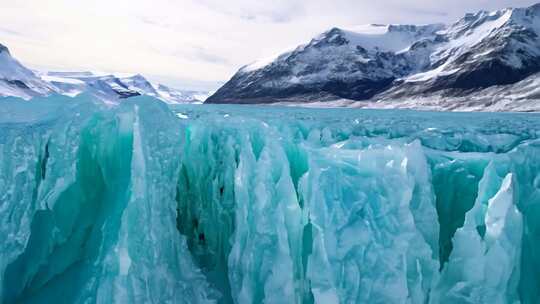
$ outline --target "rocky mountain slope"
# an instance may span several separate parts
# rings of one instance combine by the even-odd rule
[[[428,103],[428,108],[457,110],[461,109],[530,110],[540,110],[537,94],[520,94],[540,77],[540,4],[525,8],[506,9],[493,12],[482,11],[475,14],[469,14],[452,25],[370,25],[348,30],[333,28],[307,43],[268,62],[258,62],[241,68],[227,83],[208,99],[207,103],[316,103],[326,105],[344,104],[365,107],[405,107],[422,108]],[[511,105],[516,100],[525,101],[524,107]],[[424,100],[417,104],[413,100]]]
[[[59,94],[71,96],[75,96],[83,92],[88,92],[108,103],[117,103],[125,98],[142,95],[149,95],[160,99],[168,103],[202,103],[209,96],[208,92],[194,91],[183,91],[174,89],[161,84],[153,84],[141,75],[122,77],[109,74],[98,74],[90,72],[50,72],[40,73],[28,69],[12,56],[7,47],[0,44],[0,96],[14,96],[28,99],[38,96],[46,96],[52,94]]]
[[[54,91],[51,85],[44,81],[33,72],[25,67],[18,61],[12,57],[10,52],[6,46],[0,44],[0,96],[15,96],[27,99],[36,96],[40,96],[52,93]]]

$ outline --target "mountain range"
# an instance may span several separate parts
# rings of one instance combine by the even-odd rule
[[[389,25],[373,24],[350,29],[333,28],[316,37],[309,42],[269,60],[262,60],[243,67],[223,86],[207,99],[206,103],[267,104],[272,103],[295,104],[318,106],[342,106],[380,108],[414,108],[443,110],[540,111],[540,3],[526,8],[512,8],[491,12],[483,11],[473,14],[468,14],[453,24],[409,25]]]
[[[208,92],[179,90],[160,84],[153,84],[141,75],[121,76],[88,72],[37,72],[25,67],[13,57],[7,47],[0,44],[0,96],[17,96],[25,99],[53,94],[74,96],[82,92],[88,92],[108,103],[117,103],[125,98],[141,95],[149,95],[170,103],[261,104],[280,104],[324,107],[337,106],[368,108],[401,108],[470,111],[540,111],[540,3],[526,8],[510,8],[492,12],[484,11],[466,15],[453,24],[406,25],[370,24],[349,29],[333,28],[288,52],[244,66],[226,83],[212,95]]]
[[[107,74],[88,72],[38,72],[28,69],[12,56],[8,48],[0,43],[0,96],[14,96],[26,99],[38,96],[45,96],[53,94],[59,94],[71,96],[75,96],[83,92],[90,93],[107,103],[117,103],[126,98],[142,95],[152,96],[171,104],[182,103],[203,103],[208,96],[210,92],[200,91],[177,90],[161,84],[153,84],[140,74],[124,77]]]

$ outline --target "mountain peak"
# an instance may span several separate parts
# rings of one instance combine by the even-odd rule
[[[434,36],[438,32],[446,27],[441,24],[415,25],[389,24],[368,24],[366,25],[361,25],[349,28],[342,28],[334,27],[315,38],[310,44],[319,47],[327,44],[336,46],[349,45],[353,48],[361,48],[365,50],[373,50],[385,52],[399,52],[404,50],[420,39],[426,38]]]
[[[10,54],[9,49],[4,45],[0,43],[0,53],[6,52],[9,56]]]

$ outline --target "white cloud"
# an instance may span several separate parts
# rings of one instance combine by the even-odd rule
[[[268,57],[275,53],[308,40],[313,36],[333,26],[349,26],[368,23],[416,23],[449,22],[462,16],[465,12],[486,9],[490,10],[510,6],[526,6],[535,2],[526,0],[443,0],[439,1],[417,0],[412,1],[392,0],[369,1],[365,0],[285,0],[263,1],[241,0],[155,0],[151,1],[135,0],[50,0],[46,1],[34,0],[0,0],[3,4],[0,13],[3,24],[0,28],[0,42],[6,44],[19,59],[30,66],[52,69],[115,71],[125,73],[141,73],[177,86],[206,87],[226,80],[241,66],[262,57]]]

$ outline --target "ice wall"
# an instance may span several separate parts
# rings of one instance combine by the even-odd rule
[[[538,303],[540,278],[540,140],[540,117],[533,114],[442,114],[395,111],[354,111],[212,106],[170,108],[148,97],[135,98],[115,108],[105,108],[85,96],[75,98],[55,97],[27,102],[9,98],[1,100],[0,126],[0,303],[429,303]]]
[[[175,192],[182,155],[181,150],[183,133],[174,116],[164,105],[152,102],[126,104],[117,109],[100,109],[89,102],[67,100],[60,100],[68,105],[42,120],[11,121],[11,115],[6,113],[0,134],[1,168],[0,188],[1,198],[0,209],[2,214],[0,247],[1,295],[3,303],[166,303],[192,303],[209,301],[214,295],[205,278],[192,261],[185,239],[176,228],[176,209]],[[50,100],[40,100],[17,109],[31,114],[34,106],[48,108]],[[16,100],[5,100],[5,109],[16,104]]]

